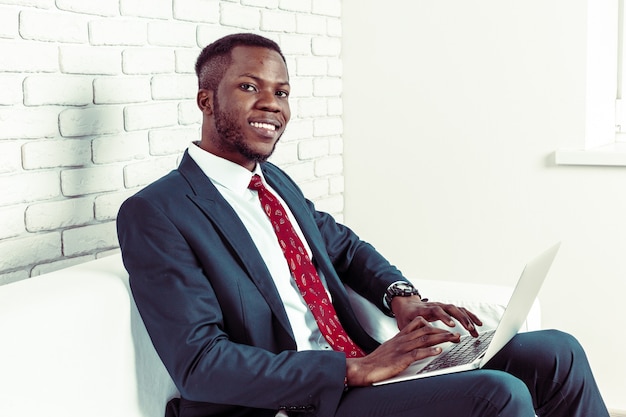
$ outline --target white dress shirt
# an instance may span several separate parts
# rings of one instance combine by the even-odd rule
[[[189,155],[198,165],[237,214],[245,226],[263,259],[273,279],[286,311],[295,339],[298,350],[328,350],[332,349],[321,334],[313,316],[303,299],[292,277],[287,263],[269,219],[263,210],[256,192],[247,188],[254,173],[261,177],[266,188],[272,192],[279,199],[311,258],[311,250],[295,218],[287,205],[282,199],[279,194],[266,183],[258,164],[253,173],[237,164],[207,152],[192,143],[188,149]],[[320,278],[325,285],[324,278],[320,272]]]

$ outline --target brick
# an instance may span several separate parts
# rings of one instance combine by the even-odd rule
[[[164,21],[156,21],[148,23],[148,40],[149,44],[157,46],[188,47],[192,47],[196,46],[196,26],[191,23]]]
[[[298,144],[298,156],[299,160],[316,159],[325,156],[329,155],[329,143],[328,139],[312,139],[308,140],[302,141]]]
[[[260,11],[257,9],[234,4],[230,4],[222,3],[221,6],[220,23],[225,26],[229,26],[236,27],[240,29],[258,29],[260,21]]]
[[[187,100],[179,103],[178,108],[178,112],[179,124],[184,125],[198,124],[202,122],[202,114],[197,105],[195,100]]]
[[[134,46],[139,46],[144,45],[147,41],[147,24],[142,21],[127,19],[102,19],[89,22],[89,37],[91,45],[111,45]],[[84,2],[88,4],[93,2]]]
[[[330,116],[341,116],[343,113],[343,103],[342,98],[329,98],[328,100],[327,98],[328,114]]]
[[[175,51],[175,69],[176,73],[193,74],[195,77],[195,63],[200,52],[200,50],[196,48],[192,49],[186,48],[188,49],[179,49]]]
[[[149,184],[168,173],[177,166],[177,159],[174,157],[162,157],[143,162],[127,165],[124,169],[124,182],[126,187],[130,188],[142,186]]]
[[[59,9],[79,13],[94,15],[114,17],[119,15],[119,0],[99,0],[95,1],[75,0],[56,0],[56,5]]]
[[[23,157],[23,164],[25,169],[39,169],[59,167],[80,166],[84,165],[90,162],[91,158],[91,149],[89,140],[46,140],[44,141],[36,141],[25,144],[22,149]]]
[[[0,286],[15,282],[16,282],[29,278],[28,271],[24,270],[18,270],[20,271],[15,271],[4,274],[0,274]]]
[[[150,77],[132,76],[114,76],[112,77],[106,77],[96,78],[93,83],[94,95],[94,104],[119,104],[145,102],[151,99]]]
[[[0,253],[4,254],[0,259],[0,270],[6,270],[13,269],[52,260],[61,256],[61,237],[60,233],[53,233],[37,234],[30,236],[6,240],[0,242]]]
[[[312,0],[312,13],[317,14],[335,17],[341,17],[341,0]]]
[[[27,139],[47,137],[52,137],[59,134],[58,125],[58,109],[53,107],[23,108],[15,106],[16,107],[0,107],[0,127],[0,139]]]
[[[286,32],[291,33],[296,31],[296,17],[292,12],[276,11],[261,11],[261,22],[260,27],[263,31]]]
[[[325,77],[326,78],[314,79],[314,96],[319,97],[336,97],[341,96],[343,86],[341,78],[337,78]]]
[[[333,137],[329,138],[329,151],[331,155],[341,155],[343,154],[344,146],[343,138],[340,136],[335,136],[337,137]]]
[[[80,256],[61,260],[52,262],[45,263],[35,266],[31,271],[31,277],[38,276],[43,274],[52,272],[63,269],[89,261],[96,258],[92,255],[87,255],[85,256]]]
[[[103,258],[108,256],[119,255],[121,254],[121,250],[117,247],[112,249],[102,251],[98,251],[96,254],[96,259],[98,259]]]
[[[343,122],[341,118],[337,117],[331,118],[322,118],[314,120],[314,136],[326,136],[341,135],[343,132]]]
[[[24,104],[28,106],[52,105],[71,106],[80,106],[93,103],[92,77],[65,75],[51,75],[33,75],[26,78],[23,85],[24,95]]]
[[[307,77],[294,76],[290,78],[290,83],[291,87],[290,96],[291,99],[300,98],[308,98],[313,96],[313,78]]]
[[[124,110],[124,124],[127,131],[132,131],[146,129],[176,125],[178,122],[178,108],[176,102],[165,102],[163,103],[152,103],[148,104],[127,106]]]
[[[298,161],[297,154],[297,143],[291,142],[285,142],[281,140],[270,159],[270,161],[277,165],[282,166],[286,166],[290,164],[294,163]]]
[[[202,48],[220,38],[227,35],[237,33],[241,31],[235,27],[228,27],[217,25],[199,25],[197,29],[197,45]]]
[[[309,180],[315,177],[314,172],[314,161],[305,161],[303,162],[299,162],[295,164],[288,165],[284,167],[285,172],[295,181],[298,183]]]
[[[336,214],[342,212],[344,207],[344,200],[342,195],[335,195],[325,198],[317,199],[315,202],[317,210],[329,213],[335,217],[337,217]]]
[[[218,23],[220,11],[219,0],[174,0],[173,7],[173,14],[175,19],[186,21],[210,23]]]
[[[108,136],[101,136],[93,140],[92,144],[93,158],[93,162],[97,164],[105,164],[114,162],[127,161],[146,158],[149,152],[147,132],[138,132],[134,133]]]
[[[110,221],[104,223],[75,228],[63,231],[62,235],[63,247],[63,254],[66,256],[72,256],[92,252],[97,250],[116,247],[118,244],[115,221]]]
[[[0,106],[5,105],[14,105],[23,102],[23,82],[24,78],[22,75],[4,74],[0,74]]]
[[[250,6],[271,9],[275,9],[277,8],[279,4],[279,0],[241,0],[241,4],[244,6]]]
[[[312,119],[292,119],[289,123],[282,140],[287,141],[306,139],[313,137],[314,128]]]
[[[314,37],[312,40],[312,49],[313,55],[320,56],[339,56],[341,53],[341,39],[337,38],[327,37]]]
[[[30,232],[51,231],[57,229],[79,226],[87,224],[94,220],[93,198],[74,198],[57,201],[40,203],[29,205],[25,212],[25,217],[26,229]]]
[[[69,13],[33,10],[23,10],[20,14],[20,25],[19,29],[22,39],[52,42],[77,43],[84,43],[88,42],[88,22],[86,18],[77,14]]]
[[[174,52],[169,48],[131,48],[123,51],[122,56],[122,65],[124,74],[143,74],[170,73],[175,71],[175,59]]]
[[[172,17],[172,0],[120,0],[120,11],[123,16],[132,16],[161,19],[168,19]]]
[[[312,200],[321,198],[329,195],[329,183],[327,179],[316,179],[318,180],[308,181],[302,182],[299,184],[304,194],[307,198]]]
[[[21,169],[21,142],[15,141],[7,141],[5,142],[0,142],[0,174],[13,173]]]
[[[99,166],[95,167],[65,170],[61,171],[61,187],[63,195],[71,197],[86,195],[101,192],[106,192],[116,190],[123,187],[123,178],[118,166]]]
[[[291,11],[296,12],[310,12],[312,7],[311,4],[311,0],[280,0],[279,4],[279,8],[283,10]]]
[[[345,185],[344,176],[340,175],[342,176],[334,176],[330,178],[329,179],[330,194],[338,194],[343,193],[345,189]]]
[[[192,99],[196,97],[198,87],[196,75],[157,75],[152,78],[151,88],[152,86],[152,98],[156,100],[183,99]]]
[[[343,62],[341,58],[337,57],[338,58],[329,57],[328,59],[327,57],[328,70],[327,75],[330,77],[342,77],[343,73]]]
[[[303,34],[326,35],[327,31],[327,19],[321,16],[311,15],[298,14],[296,17],[297,28],[295,32]]]
[[[97,221],[111,220],[115,220],[117,216],[120,207],[123,202],[134,194],[137,190],[124,190],[126,191],[109,193],[98,196],[95,200],[95,216]]]
[[[65,73],[84,74],[90,74],[115,75],[121,73],[121,55],[119,50],[115,48],[99,46],[77,46],[64,46],[60,47],[60,61],[61,71]]]
[[[13,39],[18,37],[19,19],[19,9],[11,7],[0,6],[0,38],[6,38]]]
[[[0,3],[5,4],[12,5],[16,5],[24,7],[33,7],[45,9],[55,8],[55,0],[0,0]]]
[[[197,141],[199,138],[199,133],[197,128],[177,128],[175,129],[163,129],[150,131],[149,137],[150,149],[150,154],[153,155],[158,156],[178,154],[184,151],[192,141]]]
[[[296,74],[299,76],[325,76],[327,72],[327,59],[320,57],[298,57],[296,60]]]
[[[327,35],[335,37],[342,37],[343,33],[342,19],[338,18],[328,18],[327,21]]]
[[[57,172],[49,171],[44,171],[40,172],[24,173],[0,177],[0,189],[4,191],[0,195],[0,206],[13,205],[11,204],[24,203],[48,199],[56,197],[60,195],[59,180],[59,176]]]
[[[5,208],[0,208],[0,240],[17,236],[25,231],[25,216],[24,214],[25,206],[21,205],[18,205]]]
[[[67,109],[62,111],[59,116],[59,124],[61,135],[65,137],[75,137],[91,135],[110,134],[121,132],[124,127],[123,113],[121,107],[115,106],[105,106],[101,105],[92,107],[76,109]]]
[[[20,42],[9,42],[0,42],[0,72],[56,72],[59,70],[58,47],[53,43],[28,42],[24,41]]]
[[[320,177],[339,174],[343,173],[343,158],[340,156],[327,156],[329,157],[320,158],[315,161],[315,172],[316,176]]]
[[[327,100],[323,98],[302,98],[297,101],[297,114],[299,118],[309,118],[313,117],[326,116],[328,112]]]
[[[284,55],[309,55],[311,52],[311,37],[304,35],[282,34],[280,36],[280,42],[279,44]]]

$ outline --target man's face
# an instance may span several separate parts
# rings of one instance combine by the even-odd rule
[[[272,153],[290,118],[290,110],[288,101],[289,89],[288,74],[284,61],[278,53],[272,50],[260,47],[237,46],[231,52],[232,60],[223,77],[213,97],[212,116],[208,121],[209,127],[203,134],[201,147],[217,155],[248,168],[253,169],[257,162],[266,160]]]

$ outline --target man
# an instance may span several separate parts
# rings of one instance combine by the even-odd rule
[[[182,395],[168,404],[167,416],[269,416],[307,413],[312,416],[518,416],[608,416],[581,347],[572,337],[552,330],[518,335],[488,365],[488,369],[373,387],[372,383],[396,375],[415,360],[441,353],[439,343],[459,340],[458,334],[428,324],[439,320],[452,327],[456,320],[475,337],[481,320],[468,310],[451,305],[422,300],[417,290],[372,247],[326,213],[318,212],[286,174],[267,161],[289,121],[289,78],[284,57],[275,42],[252,34],[236,34],[221,39],[203,49],[195,66],[199,81],[197,103],[203,115],[201,141],[191,144],[177,169],[124,202],[118,217],[119,239],[134,298],[156,349]],[[361,329],[349,304],[343,282],[396,318],[400,332],[381,346]]]

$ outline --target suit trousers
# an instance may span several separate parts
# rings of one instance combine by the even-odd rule
[[[349,389],[344,395],[335,417],[487,417],[491,416],[512,417],[573,417],[609,417],[608,412],[601,396],[582,347],[572,336],[555,329],[517,334],[483,369],[389,384],[381,386]]]

